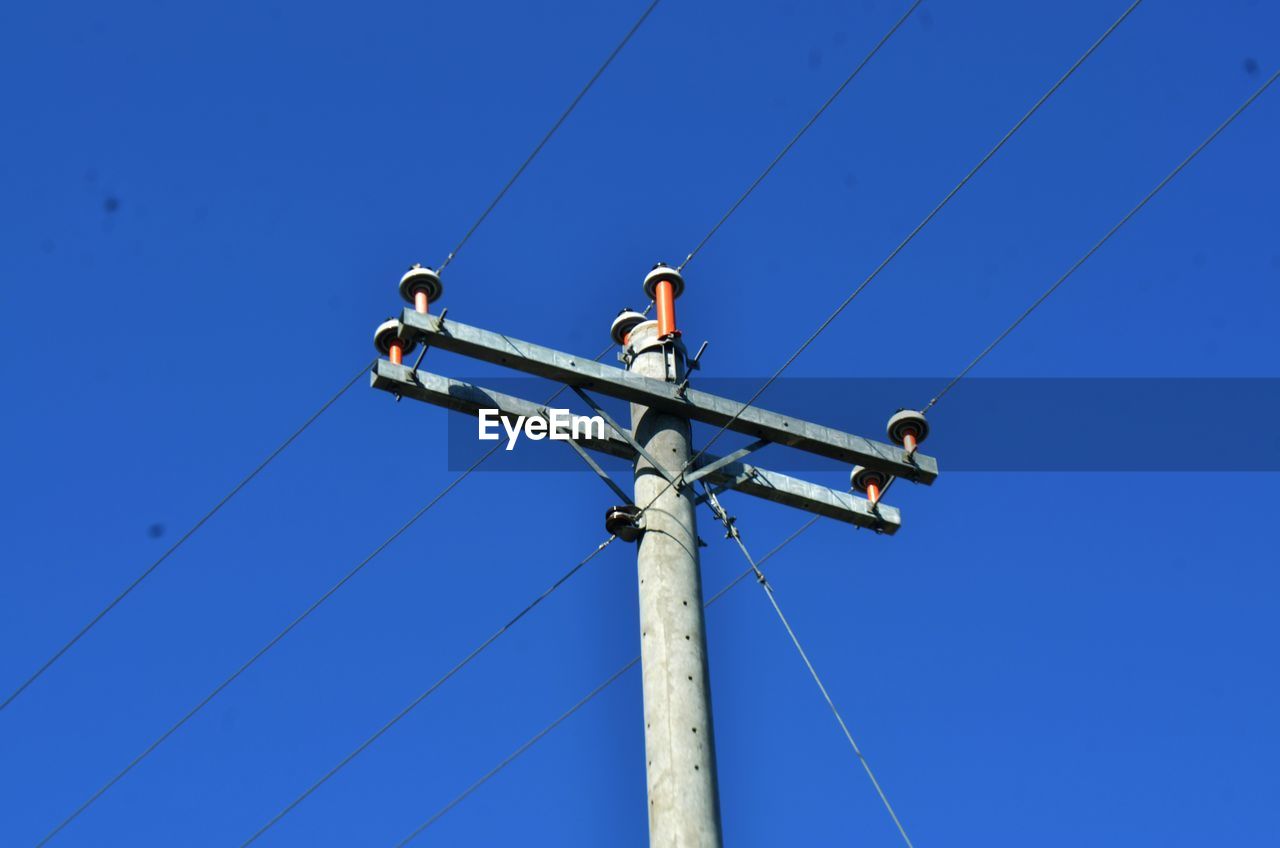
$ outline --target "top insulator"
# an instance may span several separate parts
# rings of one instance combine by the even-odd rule
[[[400,348],[402,354],[407,354],[415,348],[417,343],[413,336],[403,333],[404,327],[398,319],[390,318],[379,325],[375,331],[374,341],[375,347],[383,356],[390,356],[392,344],[397,344]]]
[[[646,320],[644,315],[627,307],[623,309],[613,321],[610,330],[611,337],[617,345],[625,345],[628,336],[635,327]]]
[[[419,291],[425,291],[429,302],[433,303],[439,300],[443,293],[443,285],[438,273],[434,270],[415,263],[401,279],[399,285],[399,290],[403,299],[410,304],[415,304],[415,294]]]
[[[894,443],[901,446],[905,444],[909,435],[917,443],[923,442],[929,434],[929,426],[922,412],[904,409],[899,411],[890,418],[887,424],[887,436]]]
[[[656,287],[659,282],[666,281],[672,283],[673,298],[678,298],[684,290],[684,280],[679,271],[662,263],[657,263],[654,267],[646,276],[643,282],[643,288],[646,295],[650,300],[656,300]]]

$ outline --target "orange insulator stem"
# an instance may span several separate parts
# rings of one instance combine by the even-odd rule
[[[393,342],[389,347],[389,358],[392,363],[398,365],[402,364],[403,350],[402,345],[398,342]]]
[[[877,503],[880,497],[880,488],[877,484],[871,483],[867,483],[867,489],[868,501],[873,505]]]
[[[911,432],[908,432],[903,435],[903,444],[905,449],[908,454],[914,453],[917,447],[917,443],[915,435]]]
[[[658,334],[659,339],[680,335],[680,331],[676,327],[676,322],[674,306],[674,286],[668,279],[657,282],[655,289],[655,300],[657,308]]]
[[[419,288],[414,294],[414,303],[416,312],[422,314],[428,314],[429,302],[427,290]]]

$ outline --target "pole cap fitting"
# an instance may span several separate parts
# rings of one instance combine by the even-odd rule
[[[610,506],[606,512],[605,523],[606,531],[625,542],[633,542],[638,539],[642,531],[640,524],[640,509],[634,505]]]
[[[914,435],[917,443],[923,443],[929,434],[929,426],[922,412],[913,410],[903,409],[892,415],[887,424],[887,436],[891,441],[900,446],[904,445],[905,437],[908,433]]]
[[[646,319],[644,315],[628,307],[623,309],[613,321],[610,328],[610,336],[617,345],[625,345],[625,339],[638,324],[643,323]]]
[[[883,490],[891,477],[883,472],[866,468],[862,466],[855,466],[852,470],[850,477],[851,488],[857,492],[866,493],[869,486],[874,485]]]
[[[388,356],[393,342],[400,341],[402,353],[407,354],[416,347],[417,341],[411,334],[407,334],[403,325],[398,319],[391,318],[380,324],[375,331],[374,340],[375,348],[384,356]]]
[[[401,279],[399,285],[399,290],[402,298],[409,304],[414,304],[416,291],[425,290],[429,302],[433,303],[439,300],[443,293],[443,285],[438,273],[434,270],[415,263]]]
[[[684,290],[684,280],[680,272],[664,263],[657,263],[644,279],[643,288],[646,295],[650,300],[656,300],[656,287],[659,282],[667,281],[673,284],[673,298],[679,298]]]

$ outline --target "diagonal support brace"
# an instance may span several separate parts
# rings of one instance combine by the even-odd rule
[[[681,487],[678,478],[674,477],[660,464],[637,442],[629,429],[621,426],[592,398],[585,392],[577,386],[571,386],[572,390],[592,408],[613,430],[627,441],[637,454],[647,460],[678,492]]]

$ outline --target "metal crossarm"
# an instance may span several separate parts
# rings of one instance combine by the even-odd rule
[[[706,453],[695,464],[691,476],[713,466],[703,479],[719,488],[730,488],[741,493],[887,534],[894,534],[902,524],[897,508],[880,503],[873,511],[866,499],[751,465],[731,457],[720,458]],[[371,387],[393,394],[475,416],[483,409],[495,409],[505,418],[544,417],[543,405],[465,382],[379,360],[371,373]],[[606,425],[605,438],[599,439],[583,431],[570,441],[583,448],[634,462],[638,452],[612,425]]]
[[[406,328],[439,349],[481,360],[694,420],[729,429],[853,465],[860,465],[917,482],[931,484],[938,474],[937,460],[918,452],[909,461],[901,447],[874,441],[813,423],[753,407],[743,408],[743,403],[689,388],[679,395],[676,385],[507,336],[450,320],[444,324],[435,315],[419,313],[406,309],[401,319]]]

